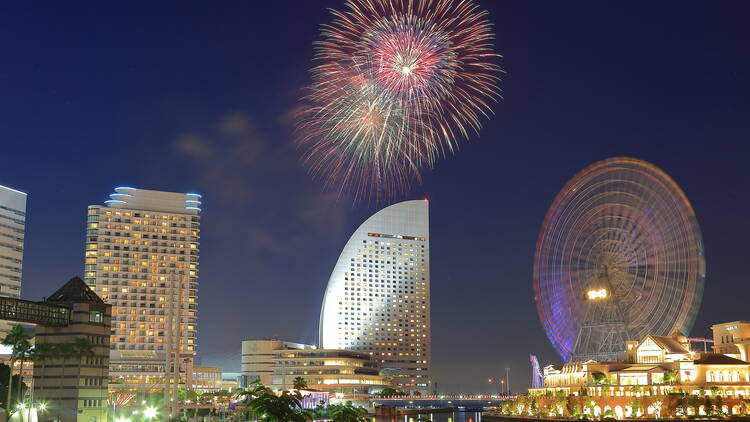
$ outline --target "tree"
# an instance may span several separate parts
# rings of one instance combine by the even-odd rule
[[[377,394],[380,397],[382,397],[405,396],[407,394],[403,392],[389,387],[385,387],[381,392]]]
[[[29,341],[31,338],[23,327],[19,325],[15,325],[3,340],[2,344],[11,346],[11,355],[9,360],[10,368],[8,379],[8,387],[6,404],[11,405],[12,389],[12,369],[15,363],[19,359],[19,355],[22,355],[31,348]],[[11,411],[11,407],[6,407],[7,414],[10,415]]]
[[[705,413],[709,416],[713,414],[713,404],[709,396],[705,396],[703,405]]]
[[[656,416],[657,419],[661,416],[661,412],[663,405],[663,401],[656,399],[658,400],[654,400],[651,404],[651,406],[654,410],[654,412]]]
[[[254,417],[261,421],[270,422],[305,422],[307,419],[306,414],[300,410],[302,395],[297,391],[291,393],[288,391],[282,391],[280,395],[275,394],[272,390],[256,381],[251,391],[248,407],[252,410]]]
[[[674,385],[677,381],[677,375],[675,371],[673,370],[668,370],[664,372],[664,382],[669,385]]]
[[[10,367],[4,364],[0,364],[0,406],[6,409],[8,408],[15,409],[17,403],[14,396],[11,403],[9,407],[7,404],[8,390],[8,379],[10,371]],[[18,381],[23,377],[17,374],[12,376],[12,384],[18,385]],[[21,387],[22,397],[25,393],[27,388],[25,384],[21,383]]]
[[[344,404],[328,405],[328,412],[330,420],[334,422],[365,422],[369,420],[366,417],[368,411],[361,407],[354,406],[351,401],[348,401]]]
[[[717,395],[715,399],[716,413],[717,414],[723,416],[724,416],[723,407],[723,399],[721,395]]]
[[[299,376],[293,379],[293,388],[298,390],[307,389],[308,385],[307,381],[303,378]]]
[[[29,341],[26,341],[19,344],[17,348],[17,361],[20,362],[19,372],[19,376],[16,385],[16,394],[17,398],[16,402],[20,404],[23,400],[24,396],[22,389],[22,382],[24,366],[24,363],[29,361],[32,359],[33,347]]]
[[[599,385],[603,385],[608,383],[608,379],[606,375],[604,373],[598,372],[593,372],[592,375],[592,379],[595,384]]]

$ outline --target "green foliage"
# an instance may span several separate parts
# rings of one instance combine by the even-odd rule
[[[30,341],[32,337],[29,335],[23,327],[19,325],[15,325],[2,341],[3,345],[11,346],[11,355],[9,361],[9,369],[6,386],[6,401],[5,399],[7,414],[9,414],[13,411],[14,407],[8,408],[7,405],[10,401],[11,405],[16,401],[23,401],[23,396],[22,394],[23,390],[21,379],[15,384],[11,378],[14,363],[20,361],[21,365],[21,373],[22,371],[24,362],[30,360],[32,348]],[[18,389],[15,400],[11,397],[14,386]]]
[[[378,397],[383,397],[402,396],[406,396],[407,394],[402,391],[398,390],[388,387],[386,387],[377,394]]]
[[[538,403],[536,399],[537,398],[533,398],[529,404],[529,412],[530,414],[535,416],[539,416],[539,412]]]
[[[592,375],[592,379],[594,383],[598,385],[602,385],[607,384],[609,380],[605,374],[600,372],[593,372]]]
[[[674,370],[666,370],[664,374],[664,381],[666,384],[673,385],[677,382],[678,379],[677,374]]]
[[[330,420],[334,422],[365,422],[368,420],[365,416],[369,413],[363,408],[354,406],[351,401],[348,401],[344,404],[328,405],[328,412]]]
[[[8,379],[10,371],[10,367],[4,364],[0,364],[0,406],[7,409],[8,383]],[[17,390],[20,381],[22,397],[26,394],[27,388],[25,384],[21,382],[21,375],[15,374],[12,379],[13,386]],[[17,397],[15,394],[11,401],[11,408],[15,410],[17,403]]]
[[[710,398],[711,397],[705,396],[703,404],[704,409],[707,415],[712,415],[713,413],[713,403]]]
[[[724,404],[723,399],[721,395],[716,395],[715,402],[716,410],[716,414],[723,415],[724,412],[723,412],[722,408]]]
[[[250,398],[247,405],[252,411],[255,419],[266,422],[304,422],[308,419],[306,413],[300,410],[301,396],[299,392],[290,393],[289,391],[284,391],[279,395],[275,394],[271,389],[255,381],[247,392]]]
[[[308,385],[307,381],[303,378],[299,376],[293,379],[293,388],[299,390],[307,389]]]

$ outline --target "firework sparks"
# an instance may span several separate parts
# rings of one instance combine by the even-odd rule
[[[408,189],[413,182],[419,180],[422,169],[433,167],[438,158],[456,149],[458,136],[467,138],[470,130],[479,131],[482,117],[491,113],[490,104],[499,97],[499,67],[491,61],[497,57],[492,48],[493,36],[485,13],[470,0],[348,0],[344,11],[335,11],[332,23],[323,26],[322,39],[316,43],[316,59],[319,63],[312,71],[312,79],[298,125],[299,141],[312,174],[325,178],[328,186],[353,191],[356,200],[366,198],[385,199]]]

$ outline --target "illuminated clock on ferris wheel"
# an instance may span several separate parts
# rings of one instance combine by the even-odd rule
[[[589,166],[572,178],[560,192],[547,212],[536,246],[533,284],[538,314],[552,344],[565,361],[613,361],[623,352],[626,340],[639,340],[647,334],[666,336],[676,331],[687,334],[692,326],[701,301],[705,276],[705,262],[701,233],[693,209],[680,187],[664,172],[650,163],[638,159],[621,157],[603,160]]]

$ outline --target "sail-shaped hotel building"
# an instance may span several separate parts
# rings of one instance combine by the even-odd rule
[[[339,257],[327,286],[320,318],[320,347],[327,349],[342,349],[368,353],[379,363],[382,373],[394,386],[402,391],[428,393],[432,390],[430,373],[431,359],[429,241],[429,204],[426,199],[398,203],[385,208],[368,218],[350,237]]]

